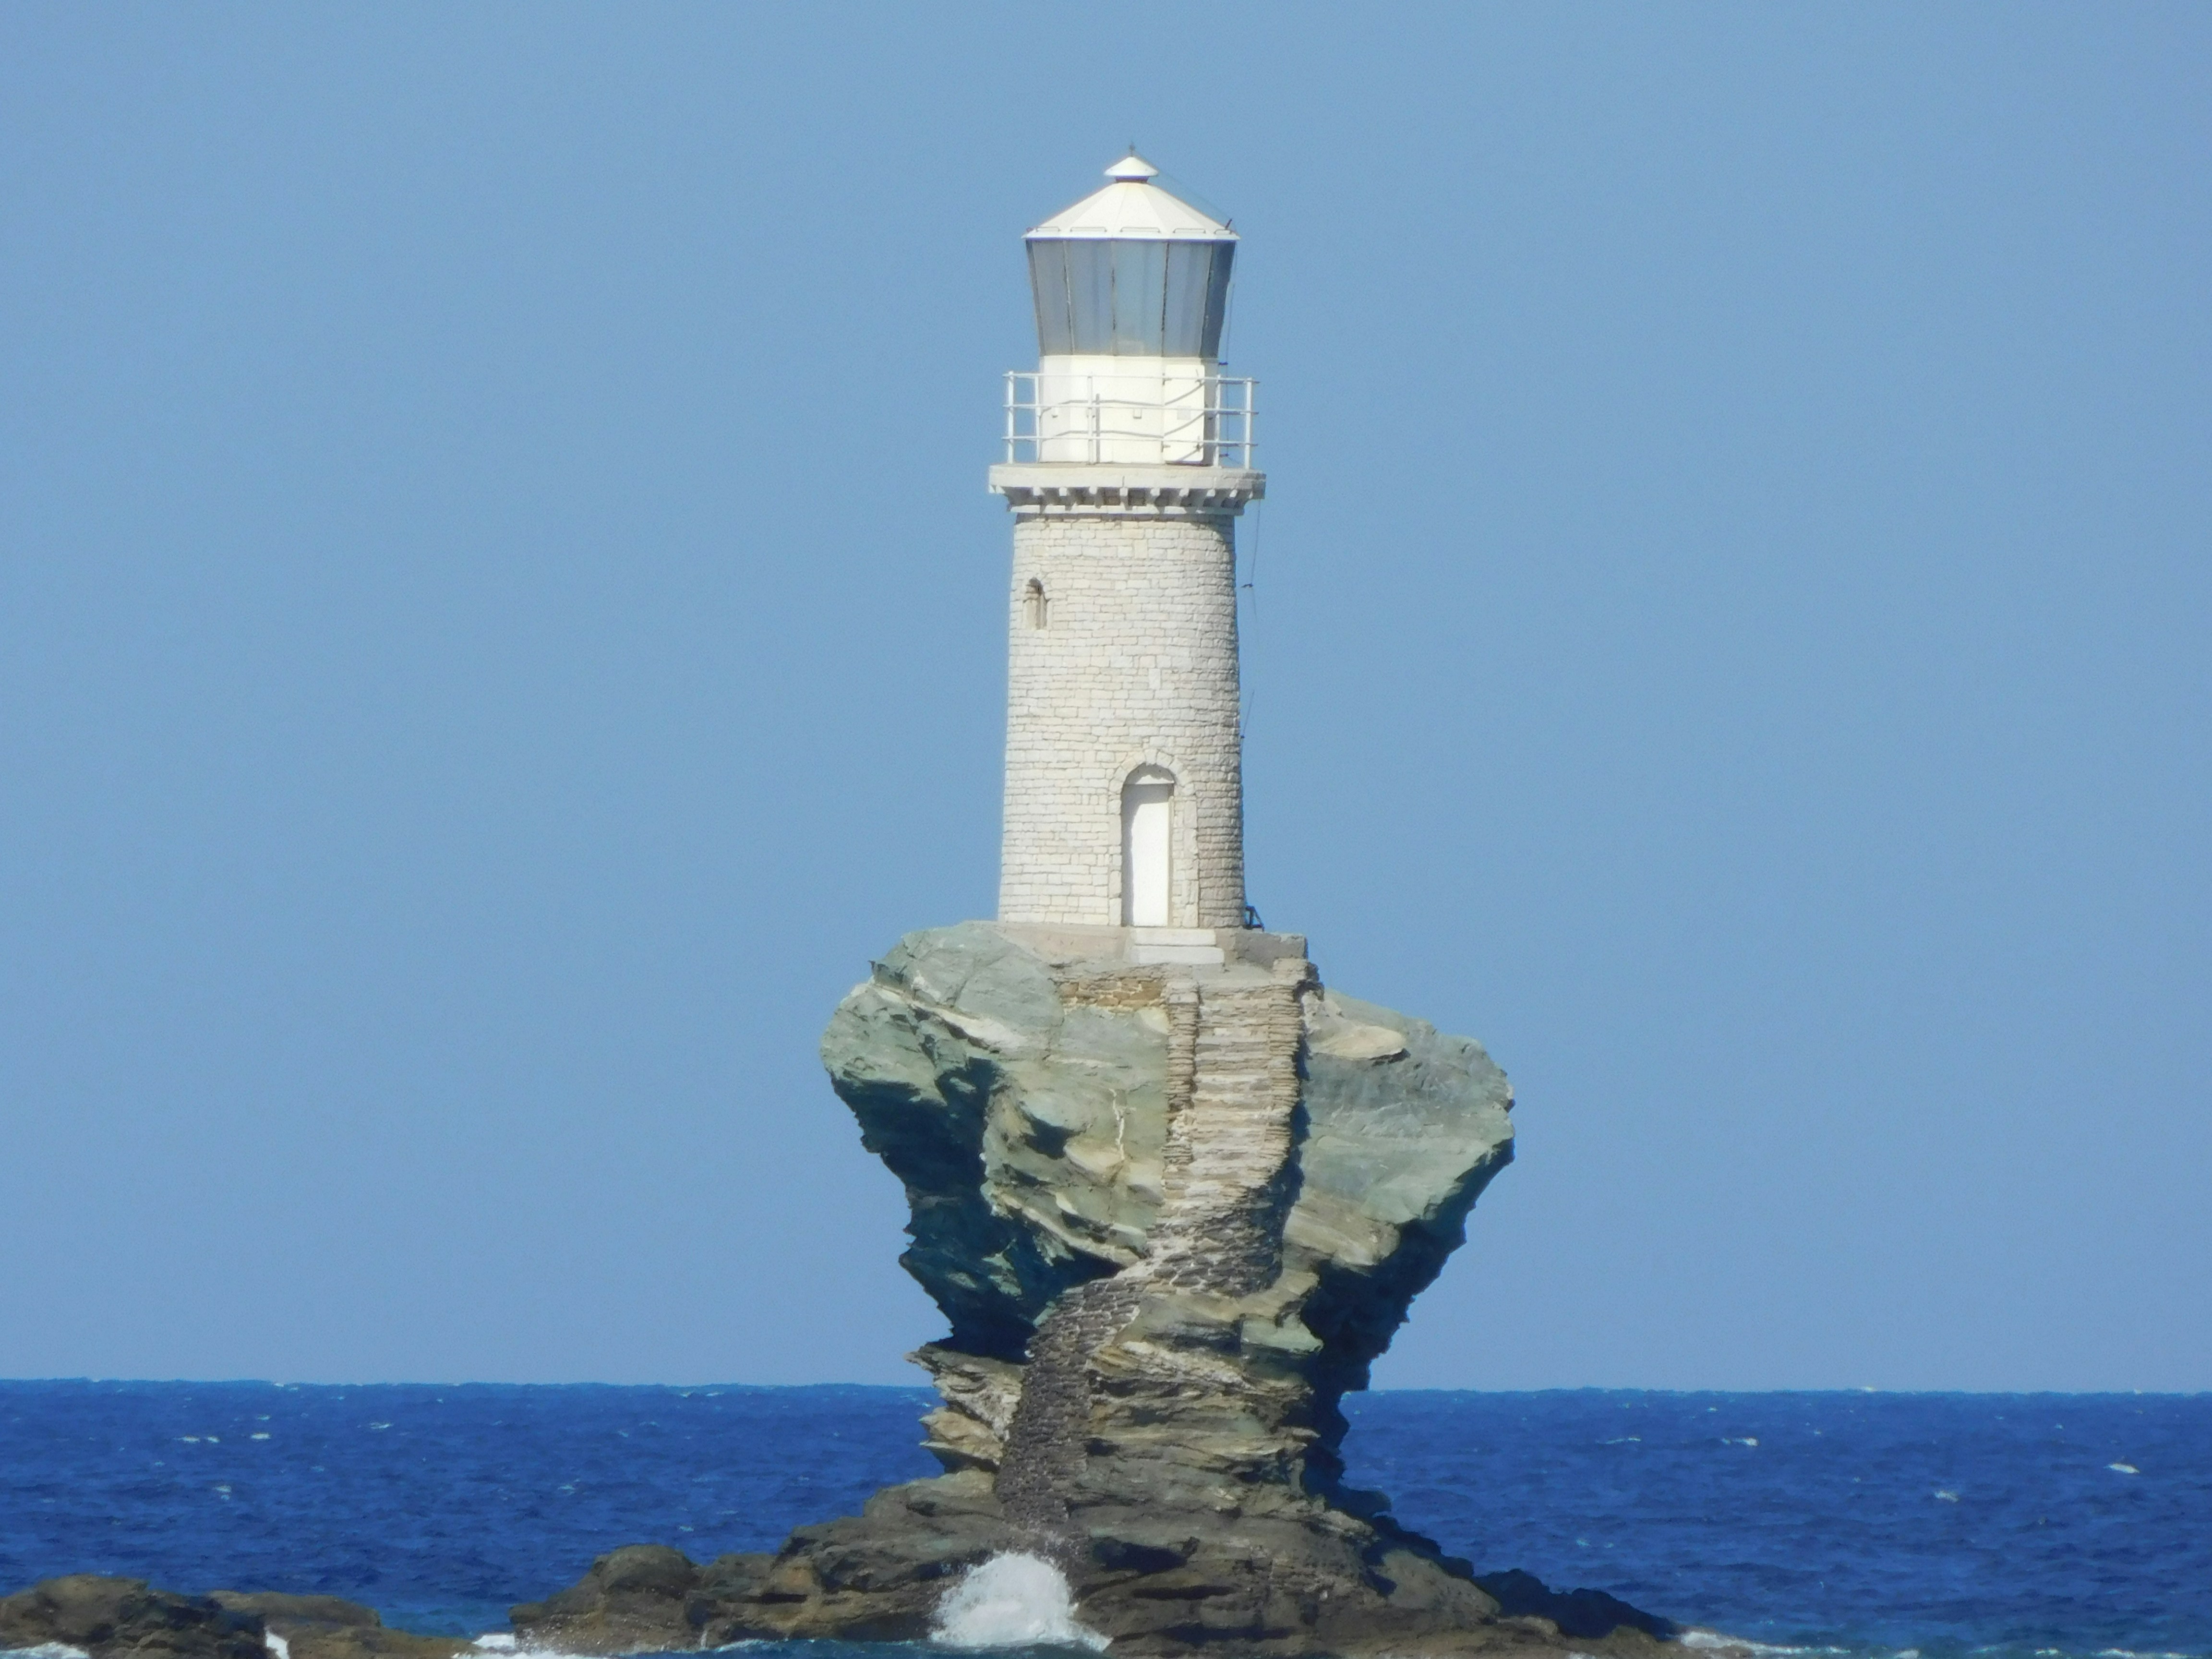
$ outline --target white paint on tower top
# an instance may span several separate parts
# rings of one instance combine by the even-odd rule
[[[1133,153],[1105,171],[1112,183],[1026,233],[1029,240],[1128,240],[1237,241],[1236,232],[1152,183],[1158,171]]]

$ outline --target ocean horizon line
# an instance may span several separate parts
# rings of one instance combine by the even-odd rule
[[[79,1375],[0,1376],[0,1388],[59,1386],[270,1388],[282,1389],[466,1389],[654,1390],[687,1395],[706,1392],[787,1393],[853,1392],[935,1397],[929,1384],[823,1380],[793,1382],[611,1381],[598,1379],[283,1379],[252,1376],[135,1376]],[[1929,1388],[1871,1385],[1802,1385],[1773,1387],[1675,1386],[1626,1384],[1555,1384],[1534,1387],[1462,1385],[1379,1386],[1348,1392],[1347,1401],[1364,1395],[1613,1395],[1673,1397],[1886,1396],[1993,1399],[2197,1399],[2212,1394],[2212,1386],[2193,1389],[2087,1388]]]

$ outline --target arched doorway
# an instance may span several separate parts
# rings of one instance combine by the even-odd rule
[[[1174,775],[1161,767],[1146,765],[1130,773],[1122,790],[1122,921],[1125,926],[1164,927],[1170,924]]]

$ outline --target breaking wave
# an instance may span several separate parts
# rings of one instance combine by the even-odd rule
[[[1046,1645],[1104,1650],[1109,1638],[1080,1625],[1076,1619],[1072,1592],[1066,1577],[1050,1562],[1035,1554],[1016,1553],[996,1555],[969,1571],[940,1601],[933,1628],[933,1640],[944,1646],[983,1649]]]

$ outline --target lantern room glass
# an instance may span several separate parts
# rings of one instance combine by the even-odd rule
[[[1192,357],[1218,361],[1235,242],[1117,238],[1030,239],[1028,246],[1041,354]]]

